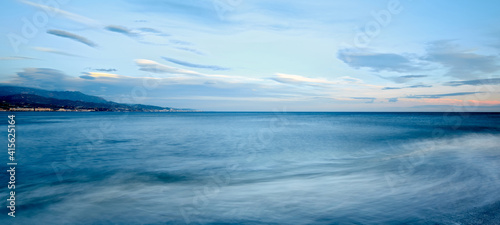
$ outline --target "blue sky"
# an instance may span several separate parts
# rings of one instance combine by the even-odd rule
[[[2,27],[0,46],[0,83],[56,90],[74,90],[119,102],[148,104],[215,111],[500,111],[500,23],[499,4],[495,1],[429,1],[407,0],[342,1],[244,0],[143,0],[82,1],[70,0],[8,0],[0,2]]]

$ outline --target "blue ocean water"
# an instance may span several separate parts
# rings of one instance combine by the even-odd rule
[[[492,113],[287,113],[281,112],[259,113],[130,113],[26,112],[16,114],[16,140],[18,165],[16,169],[16,218],[7,217],[6,200],[1,211],[0,224],[500,224],[500,114]],[[1,198],[8,199],[8,174],[3,170],[0,182]],[[1,120],[1,135],[7,137],[7,113],[0,113]],[[6,138],[0,138],[0,146],[5,146],[5,153],[0,159],[4,169],[8,159]]]

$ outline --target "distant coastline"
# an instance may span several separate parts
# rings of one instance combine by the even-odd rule
[[[163,107],[150,105],[117,103],[118,102],[108,101],[100,97],[88,95],[75,91],[51,91],[34,88],[11,86],[0,86],[0,111],[23,112],[200,112],[199,110],[174,108],[170,107]]]
[[[83,109],[68,109],[62,108],[58,109],[46,108],[32,107],[34,108],[28,107],[20,107],[16,108],[10,108],[8,109],[0,108],[0,112],[203,112],[200,110],[193,110],[173,109],[153,110],[131,111],[124,110],[122,111],[109,110]]]

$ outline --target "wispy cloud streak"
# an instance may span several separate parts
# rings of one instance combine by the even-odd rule
[[[97,47],[97,44],[84,37],[80,36],[76,34],[65,31],[52,29],[50,30],[48,30],[47,33],[50,34],[61,37],[71,39],[75,41],[77,41],[91,47]]]
[[[69,53],[54,49],[50,48],[40,47],[34,47],[33,49],[37,51],[51,53],[61,55],[75,57],[78,56],[70,53]]]
[[[32,2],[31,1],[21,0],[20,2],[37,8],[43,10],[51,15],[60,15],[68,19],[88,26],[97,27],[99,24],[99,22],[89,18],[73,13],[57,8]]]
[[[459,92],[455,93],[440,94],[422,95],[410,95],[405,98],[414,98],[418,99],[425,98],[436,99],[444,97],[456,96],[460,96],[477,94],[484,93],[482,92]]]
[[[166,57],[162,57],[164,60],[180,65],[188,67],[196,68],[207,69],[218,71],[225,70],[229,70],[229,68],[217,66],[215,65],[206,65],[196,64],[188,62],[175,59]]]

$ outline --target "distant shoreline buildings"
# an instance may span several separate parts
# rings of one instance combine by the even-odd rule
[[[85,112],[89,112],[96,111],[93,109],[63,109],[65,108],[56,109],[48,108],[36,107],[30,108],[32,107],[27,108],[17,107],[15,108],[10,108],[7,110],[4,109],[3,111],[16,111],[21,112],[25,111],[44,112]]]
[[[144,110],[140,111],[126,110],[107,110],[85,109],[67,109],[63,108],[55,109],[51,108],[33,107],[15,107],[17,108],[1,109],[0,107],[0,111],[21,112],[97,112],[150,112],[202,112],[198,110],[184,110],[172,109],[152,110]]]

